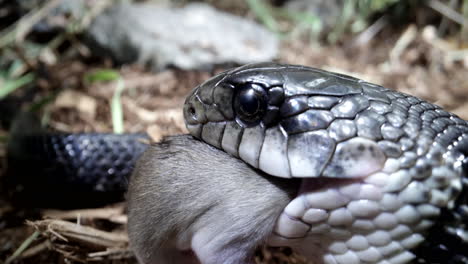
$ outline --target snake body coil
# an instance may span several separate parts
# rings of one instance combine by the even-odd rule
[[[128,178],[138,157],[147,149],[148,136],[144,134],[123,134],[85,133],[51,133],[40,131],[27,131],[15,131],[8,149],[8,162],[9,168],[7,183],[15,201],[28,205],[51,207],[71,207],[94,206],[102,205],[122,200],[124,193],[127,189]]]

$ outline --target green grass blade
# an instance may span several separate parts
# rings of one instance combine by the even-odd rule
[[[124,80],[120,77],[117,81],[117,86],[114,92],[113,96],[111,100],[111,112],[113,128],[114,133],[120,134],[124,132],[123,117],[123,113],[121,99],[121,95],[123,91],[125,88]]]
[[[84,75],[84,83],[88,85],[95,82],[101,82],[116,81],[116,88],[114,92],[110,103],[111,111],[111,116],[113,128],[114,133],[119,134],[124,133],[123,116],[123,112],[121,100],[121,95],[125,87],[124,81],[121,76],[119,72],[109,69],[103,69]]]
[[[40,234],[40,232],[39,231],[35,231],[34,233],[27,238],[13,254],[13,255],[8,258],[5,262],[5,264],[7,264],[11,263],[16,259],[30,246],[32,242],[34,242]]]
[[[117,71],[108,69],[102,69],[97,71],[89,73],[88,73],[84,76],[84,80],[85,84],[90,84],[99,81],[114,81],[120,79],[120,75]]]
[[[275,32],[279,32],[279,28],[277,23],[274,17],[272,16],[271,11],[265,3],[261,0],[246,0],[247,3],[249,7],[252,11],[267,28],[271,31]]]
[[[34,74],[30,73],[27,74],[21,77],[14,79],[8,79],[4,80],[3,84],[0,84],[0,99],[2,99],[19,88],[27,84],[31,83],[34,79],[35,78]]]

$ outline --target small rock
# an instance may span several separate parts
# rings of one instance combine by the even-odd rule
[[[96,18],[88,30],[87,35],[90,41],[90,47],[97,55],[109,55],[119,63],[137,63],[148,66],[154,70],[160,70],[170,65],[185,69],[194,69],[208,67],[214,64],[233,63],[241,64],[254,62],[269,61],[277,56],[279,42],[276,36],[254,22],[226,13],[218,11],[206,4],[194,3],[181,8],[175,8],[146,4],[125,4],[114,6]]]
[[[65,90],[59,94],[56,99],[53,105],[57,108],[70,108],[77,109],[81,113],[85,115],[89,118],[94,119],[96,114],[98,103],[95,98],[87,95],[81,92],[76,91],[72,90]]]

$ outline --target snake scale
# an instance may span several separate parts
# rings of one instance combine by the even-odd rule
[[[348,76],[303,66],[268,63],[247,65],[218,74],[194,89],[187,98],[183,109],[187,128],[192,136],[241,160],[254,170],[270,177],[300,182],[296,196],[282,209],[266,242],[269,246],[289,246],[317,263],[381,263],[468,263],[468,200],[468,122],[424,100]],[[106,138],[88,134],[56,136],[53,145],[47,135],[40,138],[40,148],[66,153],[60,156],[62,161],[79,157],[109,175],[127,167],[127,162],[114,167],[101,156],[81,155],[87,145],[83,141],[96,142],[87,153],[100,153],[99,143],[108,142]],[[116,156],[133,153],[123,159],[132,164],[145,148],[139,142],[135,148],[131,141],[142,136],[127,135],[128,143],[121,143],[108,134],[121,149],[108,148],[107,153],[118,153],[111,160],[123,161]],[[113,183],[109,185],[117,191],[125,190],[126,186]],[[73,174],[73,180],[87,177],[85,172]],[[59,174],[49,173],[55,182],[63,174],[64,168]],[[94,172],[91,183],[99,182],[99,178]],[[72,168],[87,168],[78,162]],[[201,264],[212,264],[201,257]],[[99,186],[106,186],[107,180]]]

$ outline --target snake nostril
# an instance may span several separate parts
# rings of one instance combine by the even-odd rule
[[[188,111],[191,116],[195,116],[196,112],[194,108],[195,107],[189,107]]]

